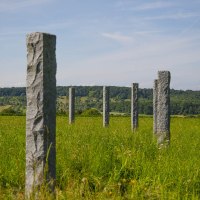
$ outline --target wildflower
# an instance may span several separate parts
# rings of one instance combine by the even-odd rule
[[[133,180],[130,180],[130,185],[134,186],[135,184],[136,186],[137,181],[135,179],[131,179]]]
[[[87,178],[84,177],[81,181],[84,185],[85,184],[87,183]]]
[[[126,178],[122,179],[122,183],[126,183],[126,179],[124,179]]]

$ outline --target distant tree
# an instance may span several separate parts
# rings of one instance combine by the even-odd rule
[[[94,108],[89,108],[91,109],[87,109],[82,112],[81,116],[101,116],[101,114],[98,110]]]

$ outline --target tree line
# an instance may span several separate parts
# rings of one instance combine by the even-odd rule
[[[184,91],[171,89],[171,114],[176,115],[193,115],[200,114],[200,91],[196,91],[188,90]],[[103,95],[102,90],[102,86],[75,86],[76,100],[76,112],[80,113],[84,110],[91,108],[95,108],[100,111],[102,110],[102,97]],[[112,112],[118,112],[123,113],[130,114],[130,105],[131,89],[128,87],[120,87],[110,86],[110,100],[111,98],[110,108]],[[26,87],[14,87],[12,88],[0,88],[0,106],[9,105],[13,105],[18,110],[26,106]],[[152,89],[139,89],[139,114],[145,114],[152,115],[153,109],[152,107],[153,91]],[[62,100],[62,97],[68,97],[68,92],[69,86],[57,86],[57,111],[62,113],[67,112],[68,108],[67,102],[67,98],[63,98],[66,100]]]

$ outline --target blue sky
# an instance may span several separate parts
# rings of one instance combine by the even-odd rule
[[[200,0],[142,0],[0,0],[0,87],[26,86],[26,34],[33,32],[48,32],[57,36],[57,48],[56,52],[57,60],[57,85],[105,85],[130,86],[132,82],[138,82],[141,88],[152,88],[153,80],[157,78],[157,70],[169,70],[172,76],[171,83],[171,88],[178,89],[184,89],[200,90]]]

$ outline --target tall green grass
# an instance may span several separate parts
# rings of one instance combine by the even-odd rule
[[[101,118],[97,117],[77,118],[75,124],[69,126],[67,117],[57,117],[57,170],[56,199],[161,199],[200,199],[200,120],[197,118],[172,118],[171,123],[171,143],[169,148],[165,149],[159,149],[153,136],[152,131],[152,118],[140,118],[140,127],[137,133],[131,132],[130,123],[130,119],[126,117],[112,117],[108,128],[103,128]],[[24,199],[25,159],[25,117],[4,117],[0,115],[0,199]],[[43,190],[39,199],[51,199],[50,195]]]

